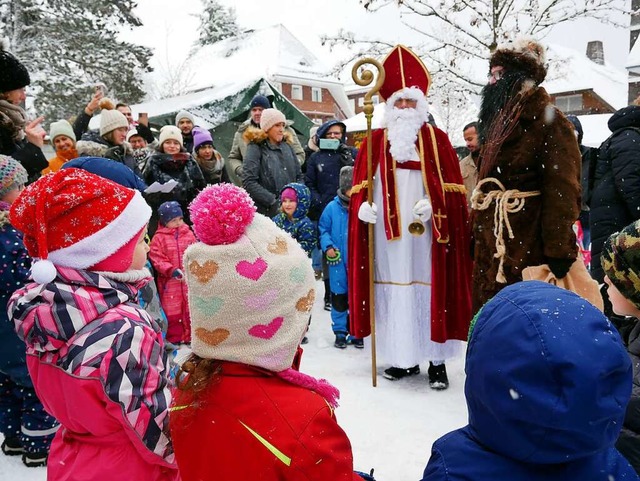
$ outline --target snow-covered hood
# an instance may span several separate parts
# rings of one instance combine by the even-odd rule
[[[612,447],[618,437],[631,391],[632,375],[631,362],[616,330],[599,310],[573,293],[541,282],[526,281],[505,288],[483,307],[477,316],[471,333],[467,352],[465,393],[469,412],[469,431],[476,440],[489,449],[509,458],[534,464],[556,464],[573,461]]]
[[[14,320],[16,330],[20,338],[24,340],[28,348],[40,352],[51,352],[59,350],[82,328],[115,306],[128,302],[137,303],[137,291],[150,280],[145,279],[132,284],[115,281],[95,272],[57,267],[57,276],[52,283],[46,284],[31,283],[14,293],[8,307],[9,314]]]

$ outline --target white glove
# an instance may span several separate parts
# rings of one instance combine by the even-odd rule
[[[432,216],[432,205],[429,199],[425,198],[417,201],[412,210],[414,216],[424,223],[430,220]]]
[[[377,207],[374,203],[370,204],[367,202],[361,203],[358,213],[358,218],[364,222],[371,224],[375,224],[377,220]]]

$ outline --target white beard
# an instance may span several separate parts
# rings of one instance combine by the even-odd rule
[[[396,162],[404,162],[412,160],[418,160],[418,154],[415,146],[418,134],[421,127],[426,121],[428,116],[428,107],[423,93],[415,87],[404,89],[395,93],[388,99],[385,110],[385,116],[384,123],[387,129],[387,137],[389,141],[390,148],[390,152]],[[409,98],[417,101],[417,105],[415,109],[409,108],[405,109],[401,109],[394,107],[395,102],[402,98]]]

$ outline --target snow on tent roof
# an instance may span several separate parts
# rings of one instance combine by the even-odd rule
[[[627,71],[615,68],[609,64],[600,65],[590,60],[587,56],[572,49],[555,45],[548,45],[547,57],[553,61],[550,68],[545,81],[542,85],[551,95],[574,91],[592,90],[615,110],[619,109],[627,105]]]
[[[201,48],[190,58],[185,67],[197,73],[191,90],[213,87],[228,82],[231,75],[236,82],[256,80],[263,77],[270,78],[276,75],[329,80],[330,70],[285,27],[280,24],[268,28],[244,31],[238,35]]]

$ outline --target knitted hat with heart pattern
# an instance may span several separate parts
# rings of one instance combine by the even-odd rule
[[[308,258],[297,242],[267,218],[255,212],[255,206],[245,191],[229,184],[221,184],[205,188],[189,207],[194,230],[201,242],[188,247],[184,259],[192,324],[192,351],[202,358],[239,362],[278,372],[291,367],[297,348],[306,330],[315,295],[313,270]]]

